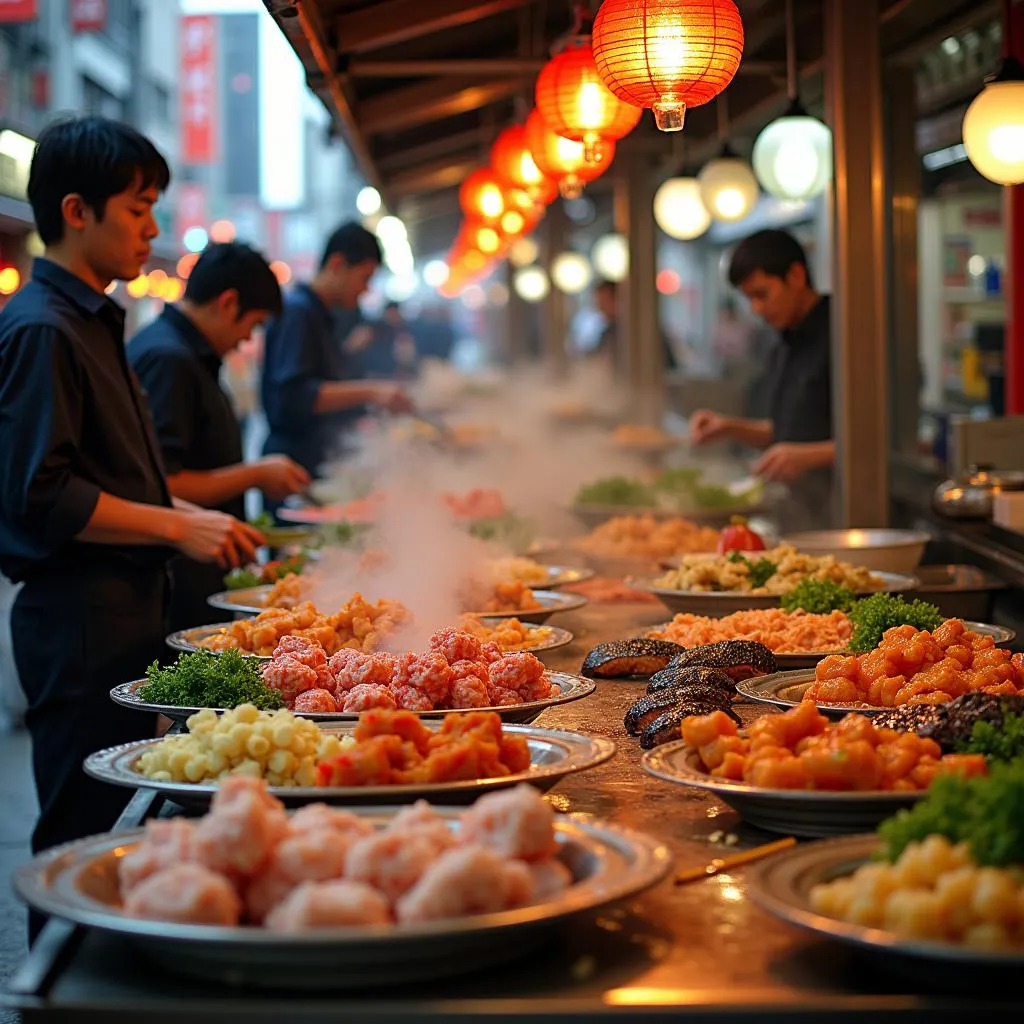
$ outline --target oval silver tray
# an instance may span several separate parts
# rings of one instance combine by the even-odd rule
[[[527,725],[503,725],[503,733],[525,737],[532,756],[529,770],[505,776],[443,783],[377,786],[319,787],[268,787],[269,792],[289,806],[318,802],[333,804],[373,804],[408,803],[421,798],[433,803],[456,803],[470,802],[486,791],[508,788],[524,781],[545,792],[568,775],[587,770],[605,762],[615,754],[616,746],[613,741],[572,732]],[[102,750],[88,756],[84,763],[85,772],[98,780],[121,786],[156,790],[180,803],[207,805],[219,788],[217,783],[158,782],[140,775],[135,768],[140,756],[160,744],[162,739],[149,739]],[[325,726],[325,732],[352,733],[354,726]],[[439,729],[441,722],[436,720],[425,724]]]
[[[884,956],[887,963],[898,957],[909,961],[935,961],[933,970],[947,964],[962,967],[999,967],[1020,970],[1024,965],[1024,949],[992,951],[946,943],[903,938],[886,931],[848,923],[817,913],[810,905],[810,892],[814,886],[848,875],[870,860],[878,845],[875,835],[866,835],[832,840],[799,846],[775,855],[751,867],[747,880],[749,894],[762,908],[785,921],[807,930],[820,937],[832,939]]]
[[[91,837],[41,854],[15,871],[12,881],[20,898],[40,912],[123,937],[169,971],[238,986],[302,989],[361,987],[427,981],[493,965],[521,954],[535,930],[550,927],[570,917],[630,898],[663,880],[672,859],[667,847],[650,837],[600,822],[588,822],[557,816],[558,857],[571,870],[575,883],[555,899],[500,913],[450,919],[427,924],[321,929],[291,934],[254,927],[222,927],[187,925],[125,917],[120,908],[117,890],[117,863],[141,837],[142,830]],[[380,828],[387,824],[399,808],[372,808],[352,810]],[[442,809],[438,811],[455,825],[457,809]]]
[[[200,645],[204,640],[229,630],[234,623],[213,623],[211,625],[179,631],[168,636],[165,641],[170,648],[184,652],[191,652],[207,649]],[[572,632],[558,627],[524,623],[528,633],[534,633],[542,629],[545,631],[533,644],[509,653],[530,653],[537,654],[557,649],[571,643],[575,636]],[[263,661],[271,661],[271,656],[240,652],[245,657]],[[487,622],[493,622],[500,620],[501,616],[487,616]],[[213,651],[218,654],[224,651]]]
[[[497,713],[505,723],[530,723],[547,708],[567,703],[587,697],[597,688],[593,681],[569,673],[548,671],[545,674],[559,692],[542,700],[513,705],[479,709]],[[140,700],[135,691],[147,680],[137,680],[116,686],[110,692],[111,698],[120,705],[137,710],[158,713],[177,721],[183,721],[201,708],[153,704]],[[296,712],[297,716],[320,722],[357,722],[359,713],[335,712]],[[420,713],[420,717],[427,720],[445,717],[451,710],[436,710]],[[220,712],[226,709],[216,708]]]
[[[638,579],[629,581],[634,588],[656,595],[671,612],[685,612],[713,617],[720,617],[739,611],[779,607],[782,595],[754,594],[736,591],[687,591],[656,587],[653,579]],[[878,572],[873,574],[882,579],[884,584],[879,593],[905,593],[916,589],[920,585],[916,577],[902,574]]]
[[[709,791],[736,810],[748,823],[772,832],[805,837],[818,837],[862,832],[874,829],[883,820],[918,801],[925,794],[886,791],[846,792],[767,789],[713,777],[702,767],[696,750],[680,740],[657,747],[643,755],[641,765],[648,774],[665,781]]]

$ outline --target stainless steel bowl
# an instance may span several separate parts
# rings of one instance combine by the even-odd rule
[[[881,529],[847,529],[796,533],[783,538],[781,543],[791,545],[802,552],[818,556],[832,555],[840,560],[878,572],[913,574],[920,562],[930,536],[926,532],[885,528]]]

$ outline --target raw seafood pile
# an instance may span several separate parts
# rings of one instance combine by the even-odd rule
[[[926,789],[940,773],[986,774],[985,758],[979,755],[943,755],[937,743],[913,734],[878,727],[864,715],[850,714],[837,724],[829,721],[812,702],[806,701],[783,714],[763,716],[741,731],[734,720],[721,711],[685,718],[681,727],[682,738],[698,752],[703,767],[714,776],[769,789],[848,791],[916,791]]]
[[[966,693],[977,691],[1000,695],[1017,696],[1024,688],[1024,655],[996,648],[992,638],[969,631],[961,620],[949,619],[933,632],[917,630],[908,625],[887,630],[878,648],[859,657],[829,656],[818,663],[814,681],[805,696],[823,704],[866,704],[883,707],[946,703]]]
[[[209,814],[195,822],[183,818],[149,821],[142,842],[119,861],[119,879],[125,916],[186,924],[231,927],[244,923],[284,932],[302,932],[312,929],[415,924],[505,910],[553,898],[573,883],[571,871],[557,859],[553,811],[533,788],[525,785],[483,797],[462,814],[455,831],[423,801],[402,810],[379,832],[363,818],[320,804],[309,805],[289,816],[260,780],[236,776],[227,779],[216,795]]]
[[[440,709],[466,709],[517,705],[547,698],[553,691],[542,662],[529,653],[504,654],[494,643],[482,643],[475,637],[449,628],[433,634],[428,651],[398,655],[342,649],[331,656],[315,641],[289,636],[281,639],[263,673],[267,685],[280,692],[288,707],[298,712],[360,712],[375,708],[400,708],[419,712]]]
[[[763,643],[733,640],[688,649],[664,640],[639,638],[599,645],[591,650],[584,661],[583,675],[600,678],[645,677],[649,679],[646,695],[631,706],[624,719],[626,732],[640,737],[641,746],[647,749],[679,738],[681,721],[686,717],[719,710],[739,721],[731,707],[737,681],[774,672],[778,668],[773,654]]]
[[[354,736],[355,742],[329,757],[321,758],[317,771],[318,784],[328,786],[435,784],[466,780],[503,777],[525,771],[530,767],[531,755],[525,738],[517,734],[504,734],[499,716],[492,712],[455,713],[446,716],[439,730],[428,729],[413,712],[377,709],[362,714]]]
[[[326,616],[320,613],[311,602],[305,602],[290,610],[273,608],[259,614],[256,618],[239,620],[203,641],[199,646],[214,651],[234,649],[257,655],[269,656],[284,636],[295,636],[317,642],[330,654],[349,648],[367,652],[381,650],[399,629],[411,622],[411,615],[406,607],[397,601],[383,599],[370,603],[356,593],[336,614]]]
[[[847,650],[852,633],[852,626],[847,615],[839,611],[823,614],[809,614],[802,611],[789,612],[774,608],[742,611],[718,619],[686,613],[677,615],[665,626],[647,633],[649,637],[671,641],[687,647],[696,646],[732,639],[746,639],[762,643],[776,654],[842,651]]]

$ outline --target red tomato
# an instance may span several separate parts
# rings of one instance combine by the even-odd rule
[[[725,527],[721,533],[718,544],[718,553],[723,554],[733,551],[760,551],[765,550],[765,544],[762,538],[748,526],[746,519],[742,517],[734,517],[730,525]]]

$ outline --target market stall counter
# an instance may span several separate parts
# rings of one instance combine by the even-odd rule
[[[1024,996],[1005,985],[1006,978],[924,962],[914,976],[892,973],[895,961],[862,959],[839,944],[819,940],[764,913],[747,895],[751,866],[702,872],[711,863],[780,838],[747,826],[712,793],[658,782],[640,769],[641,746],[623,730],[623,714],[644,690],[644,683],[603,680],[589,699],[546,710],[538,723],[615,739],[619,754],[602,766],[562,781],[548,797],[559,812],[594,817],[652,835],[669,846],[675,860],[670,876],[640,899],[594,915],[581,916],[551,932],[530,934],[512,959],[482,972],[411,985],[324,991],[290,989],[287,969],[265,989],[195,981],[155,965],[127,941],[53,920],[1,998],[3,1006],[20,1011],[26,1020],[133,1021],[227,1020],[313,1022],[349,1019],[389,1022],[495,1019],[533,1021],[612,1016],[623,1020],[770,1021],[859,1019],[950,1021],[985,1013],[1017,1014],[1024,1010]],[[654,626],[664,615],[655,605],[594,606],[565,618],[577,639],[553,655],[551,667],[576,672],[590,647]],[[160,800],[142,789],[133,800],[120,826],[128,828],[161,811]],[[743,706],[744,721],[764,713],[764,707]]]

